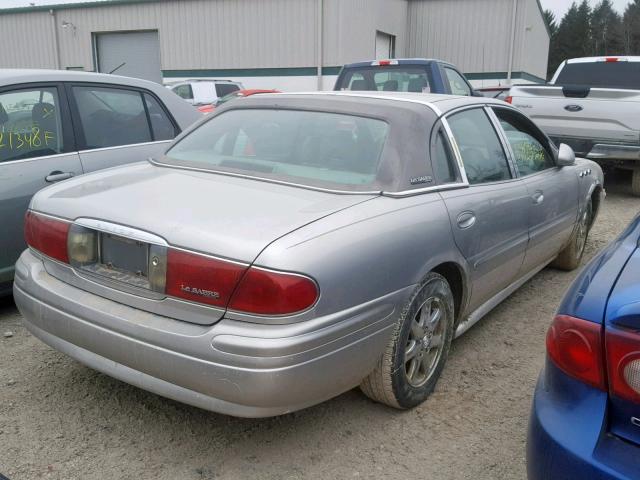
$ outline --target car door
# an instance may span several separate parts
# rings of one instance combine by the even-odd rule
[[[25,212],[34,193],[51,184],[83,173],[81,163],[75,147],[68,106],[63,87],[56,84],[30,84],[0,88],[0,221],[2,225],[0,239],[0,286],[13,280],[14,265],[20,254],[26,247],[23,231]]]
[[[447,190],[440,193],[447,207],[456,245],[468,262],[471,274],[471,291],[470,308],[475,309],[515,281],[523,261],[528,239],[527,213],[529,198],[527,188],[516,176],[496,129],[495,124],[484,107],[477,107],[452,113],[446,117],[444,122],[450,131],[453,146],[469,186],[465,188]]]
[[[149,91],[117,85],[87,84],[74,84],[67,87],[74,123],[79,127],[77,133],[80,150],[80,157],[84,171],[89,172],[124,164],[142,161],[162,155],[179,130],[160,100]]]
[[[566,244],[572,233],[577,220],[579,199],[579,183],[573,167],[557,167],[554,155],[547,138],[526,116],[512,108],[492,107],[499,121],[519,176],[523,179],[529,195],[528,216],[529,243],[522,270],[524,274],[552,260]]]

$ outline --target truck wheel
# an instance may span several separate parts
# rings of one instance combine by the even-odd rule
[[[575,269],[580,265],[584,252],[591,222],[592,210],[592,201],[589,199],[582,215],[569,243],[560,253],[550,265],[556,268],[569,271]]]
[[[635,196],[640,196],[640,169],[635,167],[632,171],[632,194]]]
[[[428,274],[416,289],[400,314],[391,338],[375,370],[362,381],[360,388],[367,396],[375,401],[400,409],[409,409],[422,403],[432,392],[445,365],[453,336],[454,314],[454,300],[449,284],[443,276],[433,272]]]

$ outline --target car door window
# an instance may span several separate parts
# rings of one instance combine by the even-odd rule
[[[454,158],[448,143],[445,138],[444,133],[441,128],[436,135],[434,144],[432,150],[432,165],[435,177],[439,184],[456,182],[458,178],[456,171]]]
[[[543,134],[539,131],[529,122],[527,118],[517,112],[511,110],[496,108],[494,110],[505,133],[512,150],[516,166],[520,176],[525,176],[540,172],[556,166],[550,151],[544,145],[548,143]]]
[[[460,74],[455,70],[451,68],[445,67],[444,68],[450,86],[451,94],[458,95],[471,96],[471,90],[468,84]]]
[[[238,85],[236,84],[216,84],[216,92],[218,97],[223,97],[231,93],[239,90],[240,89]]]
[[[193,93],[191,85],[187,84],[182,84],[184,85],[179,85],[173,88],[173,92],[175,93],[182,98],[186,100],[193,100]]]
[[[468,180],[470,184],[479,184],[507,180],[512,177],[507,158],[497,134],[492,125],[488,116],[482,108],[476,108],[451,115],[447,119],[461,154]]]
[[[173,139],[176,135],[178,133],[173,123],[166,113],[165,109],[162,108],[158,100],[149,94],[144,94],[145,101],[147,106],[153,134],[153,140],[157,141]]]
[[[53,87],[12,90],[0,93],[0,163],[15,160],[57,154],[63,151],[62,123],[59,108],[60,104],[57,89]]]
[[[137,91],[115,88],[89,87],[76,87],[72,89],[85,141],[84,148],[89,149],[100,148],[148,142],[153,141],[151,128],[148,121],[142,94]]]

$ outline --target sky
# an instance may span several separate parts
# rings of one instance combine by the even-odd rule
[[[0,8],[4,8],[28,6],[32,2],[37,5],[41,5],[65,3],[76,3],[82,0],[0,0]],[[541,0],[543,8],[552,10],[555,14],[559,21],[566,12],[574,0]],[[622,13],[630,0],[612,0],[615,7]],[[591,4],[594,5],[600,0],[590,0]]]
[[[540,0],[544,9],[548,9],[554,12],[555,15],[558,22],[560,21],[573,2],[579,3],[579,0]],[[617,9],[619,13],[623,13],[626,6],[629,2],[629,0],[612,0],[613,6]],[[595,6],[600,1],[598,0],[590,0],[590,5]],[[0,0],[1,4],[3,0]]]

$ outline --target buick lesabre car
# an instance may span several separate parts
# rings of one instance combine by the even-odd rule
[[[602,172],[594,162],[577,160],[568,146],[555,147],[528,118],[506,103],[491,99],[417,94],[336,92],[332,93],[262,95],[227,104],[202,123],[180,136],[164,154],[140,164],[96,173],[47,188],[34,196],[25,222],[28,247],[17,263],[14,296],[28,329],[42,341],[97,370],[161,395],[213,411],[239,416],[272,416],[313,405],[359,385],[370,398],[403,410],[418,405],[432,392],[445,364],[451,342],[549,262],[567,270],[578,266],[602,197]]]
[[[155,83],[127,77],[86,72],[52,70],[0,69],[0,221],[2,228],[0,239],[0,296],[10,294],[16,260],[25,248],[23,219],[31,198],[36,191],[48,185],[88,172],[142,160],[163,152],[176,135],[201,118],[201,114],[170,91]]]

